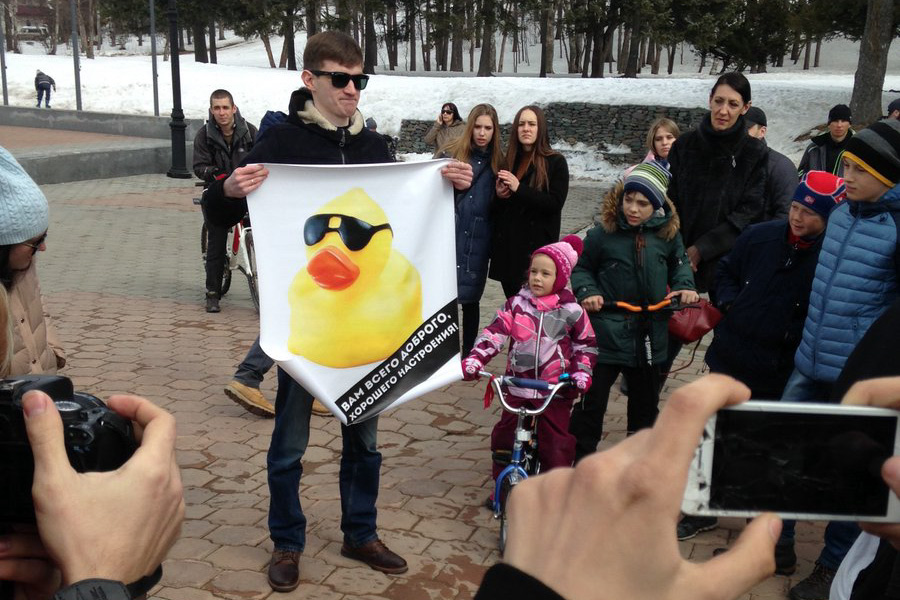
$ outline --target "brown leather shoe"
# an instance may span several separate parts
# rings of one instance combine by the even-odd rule
[[[314,398],[312,406],[312,413],[319,416],[332,416],[332,412],[321,402],[319,400]]]
[[[407,562],[401,557],[392,551],[380,540],[375,540],[359,547],[351,547],[344,543],[341,548],[341,555],[345,557],[363,562],[375,570],[389,574],[398,574],[406,572],[408,568]]]
[[[300,578],[299,569],[299,564],[300,552],[275,550],[272,555],[268,569],[268,581],[271,588],[277,592],[290,592],[298,587]]]

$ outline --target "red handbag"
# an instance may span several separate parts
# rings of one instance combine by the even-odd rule
[[[722,318],[722,313],[707,300],[700,297],[699,302],[685,306],[670,317],[668,325],[670,335],[685,344],[696,342],[715,327]]]

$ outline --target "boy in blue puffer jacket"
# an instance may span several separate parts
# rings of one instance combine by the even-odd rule
[[[814,276],[808,314],[795,358],[795,368],[786,385],[782,401],[828,401],[832,396],[830,391],[854,348],[869,328],[900,296],[900,239],[900,121],[888,119],[874,124],[849,140],[841,158],[848,201],[835,208],[830,216]],[[827,598],[833,575],[860,531],[855,523],[831,521],[825,530],[825,544],[812,574],[791,589],[789,594],[791,599]],[[778,546],[794,545],[794,524],[786,521]]]

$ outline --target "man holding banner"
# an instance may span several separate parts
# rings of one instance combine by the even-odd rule
[[[292,94],[287,122],[272,127],[244,160],[244,166],[237,169],[223,182],[217,182],[207,190],[210,214],[224,221],[246,210],[246,196],[258,189],[270,172],[261,163],[313,165],[386,163],[392,160],[382,136],[365,129],[363,116],[357,109],[361,91],[369,80],[362,70],[363,56],[358,44],[343,32],[327,31],[309,38],[303,57],[302,88]],[[268,580],[273,590],[287,593],[299,585],[299,556],[304,551],[306,520],[297,494],[302,470],[301,460],[308,444],[312,395],[279,367],[274,426],[267,462],[270,493],[269,525],[274,551],[268,570]],[[341,427],[343,442],[340,471],[342,555],[365,563],[375,570],[391,574],[404,573],[408,568],[406,561],[381,542],[376,531],[376,503],[379,487],[381,456],[377,449],[377,416]],[[467,189],[471,184],[472,172],[469,164],[456,162],[444,167],[440,174],[457,189]]]

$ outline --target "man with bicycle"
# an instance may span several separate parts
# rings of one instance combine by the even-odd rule
[[[231,94],[223,89],[217,89],[210,96],[209,117],[205,126],[198,131],[194,139],[193,156],[193,169],[196,176],[204,181],[207,186],[214,181],[225,179],[253,147],[257,131],[255,127],[244,120],[234,102]],[[225,267],[227,235],[230,227],[210,222],[206,215],[207,209],[204,203],[203,210],[207,228],[206,277],[206,313],[220,313],[219,302],[222,290],[222,278]]]
[[[239,167],[226,180],[214,182],[205,193],[210,218],[222,224],[241,217],[247,209],[246,196],[265,181],[269,171],[261,163],[300,164],[359,164],[392,162],[387,146],[381,136],[365,128],[363,116],[357,109],[361,90],[365,88],[369,77],[363,74],[363,57],[360,47],[349,35],[336,31],[325,31],[309,38],[303,56],[302,88],[293,92],[286,121],[272,126]],[[273,590],[287,593],[299,585],[299,558],[305,547],[306,520],[299,501],[298,491],[302,469],[301,461],[308,443],[310,418],[313,396],[279,367],[274,428],[267,459],[270,500],[268,524],[274,548],[268,571],[268,581]],[[377,448],[377,416],[352,426],[342,425],[343,450],[340,464],[339,485],[341,498],[343,543],[340,553],[384,573],[397,574],[407,571],[407,562],[380,541],[376,528],[376,501],[379,487],[381,455]],[[472,169],[467,163],[453,162],[444,167],[441,174],[458,189],[466,189],[471,185]],[[299,194],[285,200],[298,201]]]

